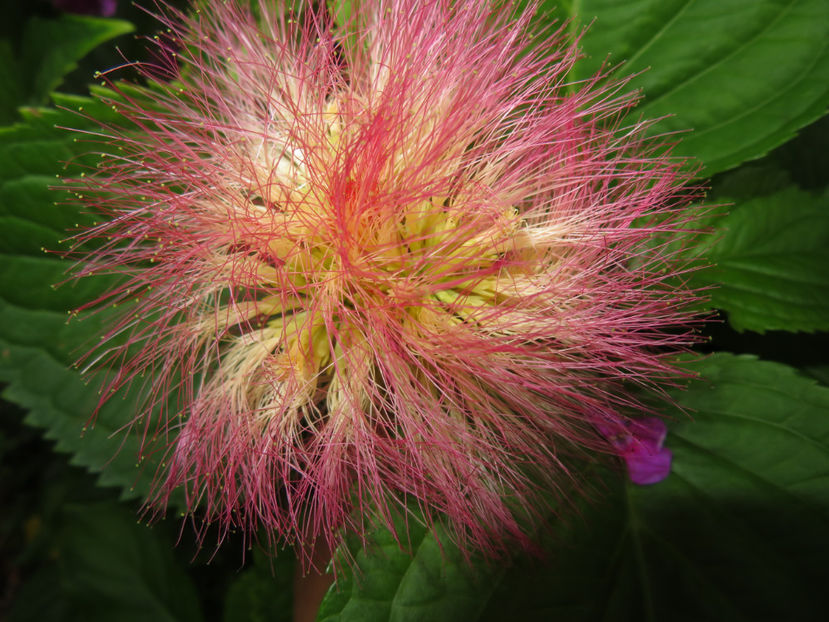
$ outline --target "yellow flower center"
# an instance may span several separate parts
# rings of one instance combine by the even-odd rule
[[[352,176],[344,180],[325,176],[325,171],[342,171],[343,145],[354,141],[356,129],[348,130],[338,115],[336,103],[330,103],[323,116],[326,127],[324,144],[298,146],[272,138],[252,140],[246,149],[242,194],[244,198],[231,207],[234,224],[233,243],[215,259],[250,298],[232,301],[221,307],[222,325],[243,334],[231,338],[221,359],[219,377],[237,387],[250,408],[261,409],[264,417],[276,402],[299,410],[322,400],[317,391],[325,385],[329,411],[344,399],[343,377],[365,377],[372,365],[365,337],[345,315],[371,310],[393,315],[402,333],[447,331],[464,323],[485,321],[486,312],[514,286],[518,277],[505,259],[521,251],[523,222],[515,208],[490,204],[475,193],[475,184],[461,178],[452,196],[421,196],[392,202],[383,194],[401,186],[395,158],[371,186]],[[441,176],[459,153],[449,153],[447,162],[437,162],[434,173]],[[289,405],[274,387],[282,385],[291,396]],[[204,331],[213,330],[216,322],[202,321]]]

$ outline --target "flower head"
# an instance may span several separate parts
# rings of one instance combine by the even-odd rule
[[[92,304],[127,303],[128,311],[106,333],[98,360],[120,371],[108,381],[113,390],[147,373],[146,410],[135,417],[149,439],[169,439],[164,469],[158,473],[155,501],[161,503],[179,486],[208,519],[253,531],[261,525],[283,540],[309,542],[320,536],[335,544],[343,530],[363,530],[369,510],[386,520],[399,508],[418,504],[427,520],[445,516],[461,544],[497,554],[506,536],[526,541],[518,514],[532,515],[544,490],[557,490],[570,476],[569,459],[587,449],[616,452],[597,426],[622,425],[640,407],[628,386],[654,386],[677,375],[668,357],[692,341],[687,304],[694,296],[674,280],[672,256],[651,238],[678,228],[689,194],[677,164],[637,126],[619,125],[636,98],[622,94],[624,84],[597,77],[578,84],[567,80],[579,52],[563,30],[532,34],[531,16],[482,0],[384,0],[356,4],[348,28],[337,28],[324,11],[261,0],[255,14],[236,1],[213,3],[188,17],[176,14],[163,18],[170,31],[159,40],[161,65],[139,67],[152,85],[112,97],[124,122],[104,125],[100,134],[114,153],[87,179],[86,195],[107,221],[78,235],[78,243],[96,242],[79,273],[123,273],[127,280]]]

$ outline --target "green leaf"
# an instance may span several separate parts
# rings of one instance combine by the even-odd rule
[[[497,568],[472,568],[449,540],[445,531],[438,526],[434,534],[423,526],[411,524],[408,532],[409,539],[404,550],[390,531],[381,528],[373,533],[365,551],[358,544],[351,548],[355,555],[355,566],[345,571],[325,597],[317,618],[317,622],[373,622],[388,621],[399,622],[427,620],[431,622],[452,622],[477,620],[486,603],[486,598],[498,574]]]
[[[671,427],[671,435],[680,442],[674,447],[679,453],[672,471],[686,481],[724,498],[733,493],[722,477],[727,470],[739,484],[742,491],[762,500],[772,493],[786,499],[785,509],[794,511],[800,508],[829,521],[829,390],[786,365],[758,360],[754,357],[719,354],[696,361],[690,367],[702,376],[685,390],[675,393],[679,406],[688,411],[690,417],[677,414],[677,422]],[[714,460],[702,470],[689,456],[710,456]]]
[[[74,619],[90,622],[97,621],[142,622],[147,620],[175,622],[198,621],[202,618],[193,584],[171,554],[174,538],[161,536],[161,525],[151,528],[136,524],[135,515],[129,510],[111,502],[90,504],[73,504],[65,508],[64,531],[60,534],[58,552],[63,588],[70,603]]]
[[[18,50],[9,40],[0,40],[0,125],[18,120],[17,108],[24,105],[42,105],[50,92],[60,85],[66,75],[77,67],[77,62],[97,46],[115,37],[132,31],[132,25],[124,21],[74,15],[64,15],[57,19],[32,18],[26,21]]]
[[[585,507],[582,514],[559,524],[552,535],[547,564],[525,560],[509,570],[481,620],[494,622],[506,619],[589,621],[696,620],[820,620],[829,604],[825,588],[825,534],[829,524],[829,390],[801,376],[791,367],[722,353],[696,362],[692,366],[702,377],[674,396],[686,412],[677,411],[666,444],[674,451],[673,472],[664,482],[648,487],[610,485],[610,494],[601,502]]]
[[[691,279],[695,285],[715,287],[710,292],[711,304],[728,312],[729,321],[736,329],[762,332],[769,330],[810,331],[829,329],[829,196],[818,197],[790,186],[783,190],[737,203],[726,216],[716,220],[714,230],[706,248],[697,249],[713,266],[696,272]]]
[[[42,104],[50,93],[60,84],[64,76],[75,68],[78,61],[100,44],[117,36],[131,32],[133,28],[129,22],[117,20],[67,14],[55,19],[32,18],[28,23],[24,33],[21,52],[21,67],[25,68],[28,76],[25,86],[30,104]]]
[[[592,24],[581,43],[588,56],[577,67],[576,78],[591,76],[609,58],[611,65],[623,63],[622,72],[626,75],[638,74],[629,85],[643,90],[644,100],[632,115],[661,120],[652,130],[657,133],[693,130],[685,135],[675,154],[698,158],[706,166],[702,173],[709,176],[764,154],[793,137],[797,130],[823,115],[829,102],[829,4],[824,0],[660,0],[585,0],[571,4],[582,25]]]
[[[110,399],[91,422],[98,405],[103,378],[84,381],[79,372],[68,367],[96,342],[106,319],[106,312],[70,320],[66,312],[96,297],[113,283],[111,279],[98,278],[52,287],[65,280],[71,263],[54,254],[44,254],[42,249],[57,250],[67,230],[91,218],[82,214],[78,205],[61,201],[61,193],[49,189],[57,173],[64,173],[63,161],[76,160],[91,147],[75,140],[73,134],[55,126],[84,127],[84,118],[66,110],[31,109],[23,111],[26,122],[0,129],[0,276],[0,382],[8,383],[3,396],[30,410],[25,422],[44,429],[46,437],[56,441],[56,449],[72,454],[71,462],[101,474],[100,483],[124,489],[123,497],[147,496],[157,464],[147,461],[137,466],[140,438],[126,433],[124,427],[135,417],[141,386]],[[88,98],[61,96],[57,101],[72,108],[101,106]],[[173,505],[183,505],[180,496]]]
[[[64,317],[56,313],[21,309],[0,301],[0,321],[5,326],[19,326],[19,335],[12,335],[13,329],[4,329],[0,335],[0,382],[7,383],[3,396],[29,410],[25,420],[27,424],[43,428],[45,437],[56,442],[56,449],[72,454],[71,463],[101,473],[100,484],[124,489],[123,498],[131,498],[148,492],[154,467],[148,464],[136,464],[140,441],[133,435],[127,435],[124,427],[132,418],[131,396],[123,400],[111,399],[92,422],[92,417],[98,405],[99,394],[95,384],[85,384],[78,372],[67,368],[68,351],[86,336],[67,328]]]

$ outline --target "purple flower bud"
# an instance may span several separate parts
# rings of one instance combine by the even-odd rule
[[[667,431],[665,423],[661,419],[650,417],[625,424],[623,428],[611,429],[603,424],[599,426],[600,432],[607,437],[620,456],[625,460],[630,478],[635,484],[644,485],[654,484],[666,478],[670,473],[672,457],[672,452],[663,446]]]

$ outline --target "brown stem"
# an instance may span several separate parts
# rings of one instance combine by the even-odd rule
[[[306,572],[302,572],[304,564],[302,560],[298,560],[294,574],[293,593],[293,622],[313,622],[323,598],[333,581],[333,576],[324,572],[332,557],[332,552],[325,539],[321,537],[312,547],[310,552],[311,566]]]

